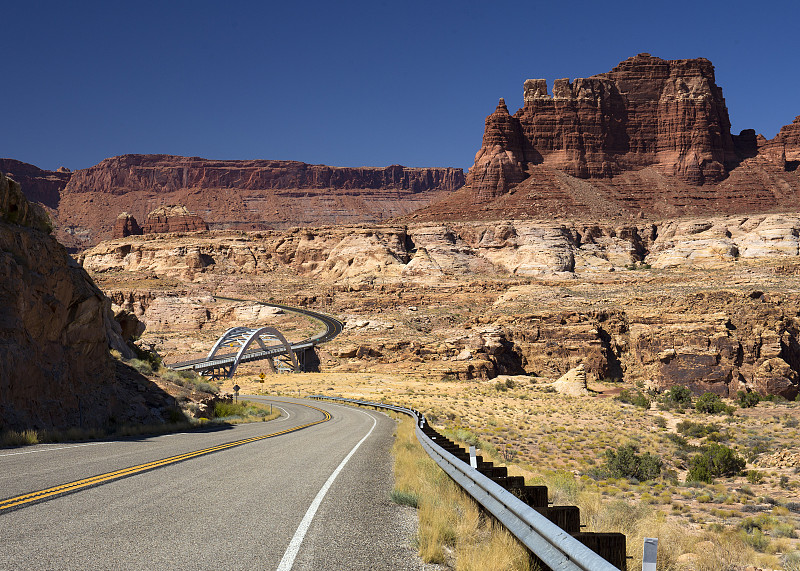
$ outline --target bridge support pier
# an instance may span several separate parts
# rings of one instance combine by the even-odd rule
[[[320,359],[314,346],[294,351],[298,362],[300,372],[319,372]]]

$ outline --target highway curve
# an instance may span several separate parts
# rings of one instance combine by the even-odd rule
[[[330,341],[342,332],[344,324],[340,321],[330,316],[310,310],[274,303],[219,296],[214,296],[214,299],[230,301],[253,303],[277,308],[309,317],[325,325],[325,330],[313,336],[290,344],[293,350],[304,349]],[[176,370],[191,369],[198,370],[195,366],[207,362],[206,358],[173,363],[167,366]],[[232,362],[235,353],[223,355],[217,355],[214,360],[218,361],[227,358]]]
[[[230,301],[253,303],[281,309],[285,311],[301,314],[321,322],[325,327],[325,331],[321,333],[301,341],[296,342],[291,345],[295,346],[303,345],[309,343],[318,344],[330,341],[335,337],[342,332],[344,324],[338,320],[330,316],[314,311],[276,303],[219,296],[214,296],[214,299],[218,299]]]
[[[421,567],[410,545],[414,516],[388,500],[392,484],[391,449],[394,422],[383,414],[333,404],[250,396],[281,407],[286,413],[277,421],[247,424],[210,432],[196,432],[110,442],[59,444],[0,450],[0,500],[185,453],[278,432],[285,433],[220,450],[105,483],[0,512],[0,534],[4,539],[0,555],[0,569],[110,569],[174,568],[187,569],[417,569]],[[286,429],[325,420],[325,410],[332,418],[291,433]]]

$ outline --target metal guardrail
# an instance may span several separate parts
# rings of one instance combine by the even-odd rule
[[[620,570],[543,516],[537,511],[495,482],[441,447],[423,432],[422,428],[426,422],[424,415],[413,409],[381,403],[321,395],[315,395],[308,398],[337,401],[391,410],[407,414],[416,419],[416,434],[420,443],[433,460],[470,495],[508,529],[512,534],[553,571],[618,571]]]

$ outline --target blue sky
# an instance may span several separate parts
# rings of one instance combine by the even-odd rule
[[[794,2],[514,2],[433,1],[305,2],[146,2],[49,2],[0,0],[0,20],[3,29],[0,157],[15,158],[45,168],[86,168],[110,156],[128,153],[163,153],[221,159],[284,159],[341,166],[470,166],[480,145],[484,119],[503,96],[512,112],[522,105],[522,83],[527,78],[576,78],[604,72],[637,53],[646,52],[667,59],[706,57],[712,61],[729,108],[734,133],[749,127],[770,137],[800,113],[798,3]]]

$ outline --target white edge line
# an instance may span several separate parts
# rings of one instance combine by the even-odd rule
[[[338,475],[363,442],[370,436],[377,423],[377,419],[363,411],[358,411],[365,414],[372,419],[373,424],[368,432],[353,448],[334,471],[319,491],[309,507],[305,515],[301,521],[285,553],[276,570],[277,571],[290,571],[293,565],[303,540],[320,505],[326,494]]]
[[[12,456],[17,455],[46,452],[73,448],[90,446],[106,444],[116,443],[118,442],[109,442],[105,441],[103,442],[99,442],[80,444],[69,446],[53,447],[43,448],[18,452],[8,453],[4,454],[0,454],[0,457]]]

